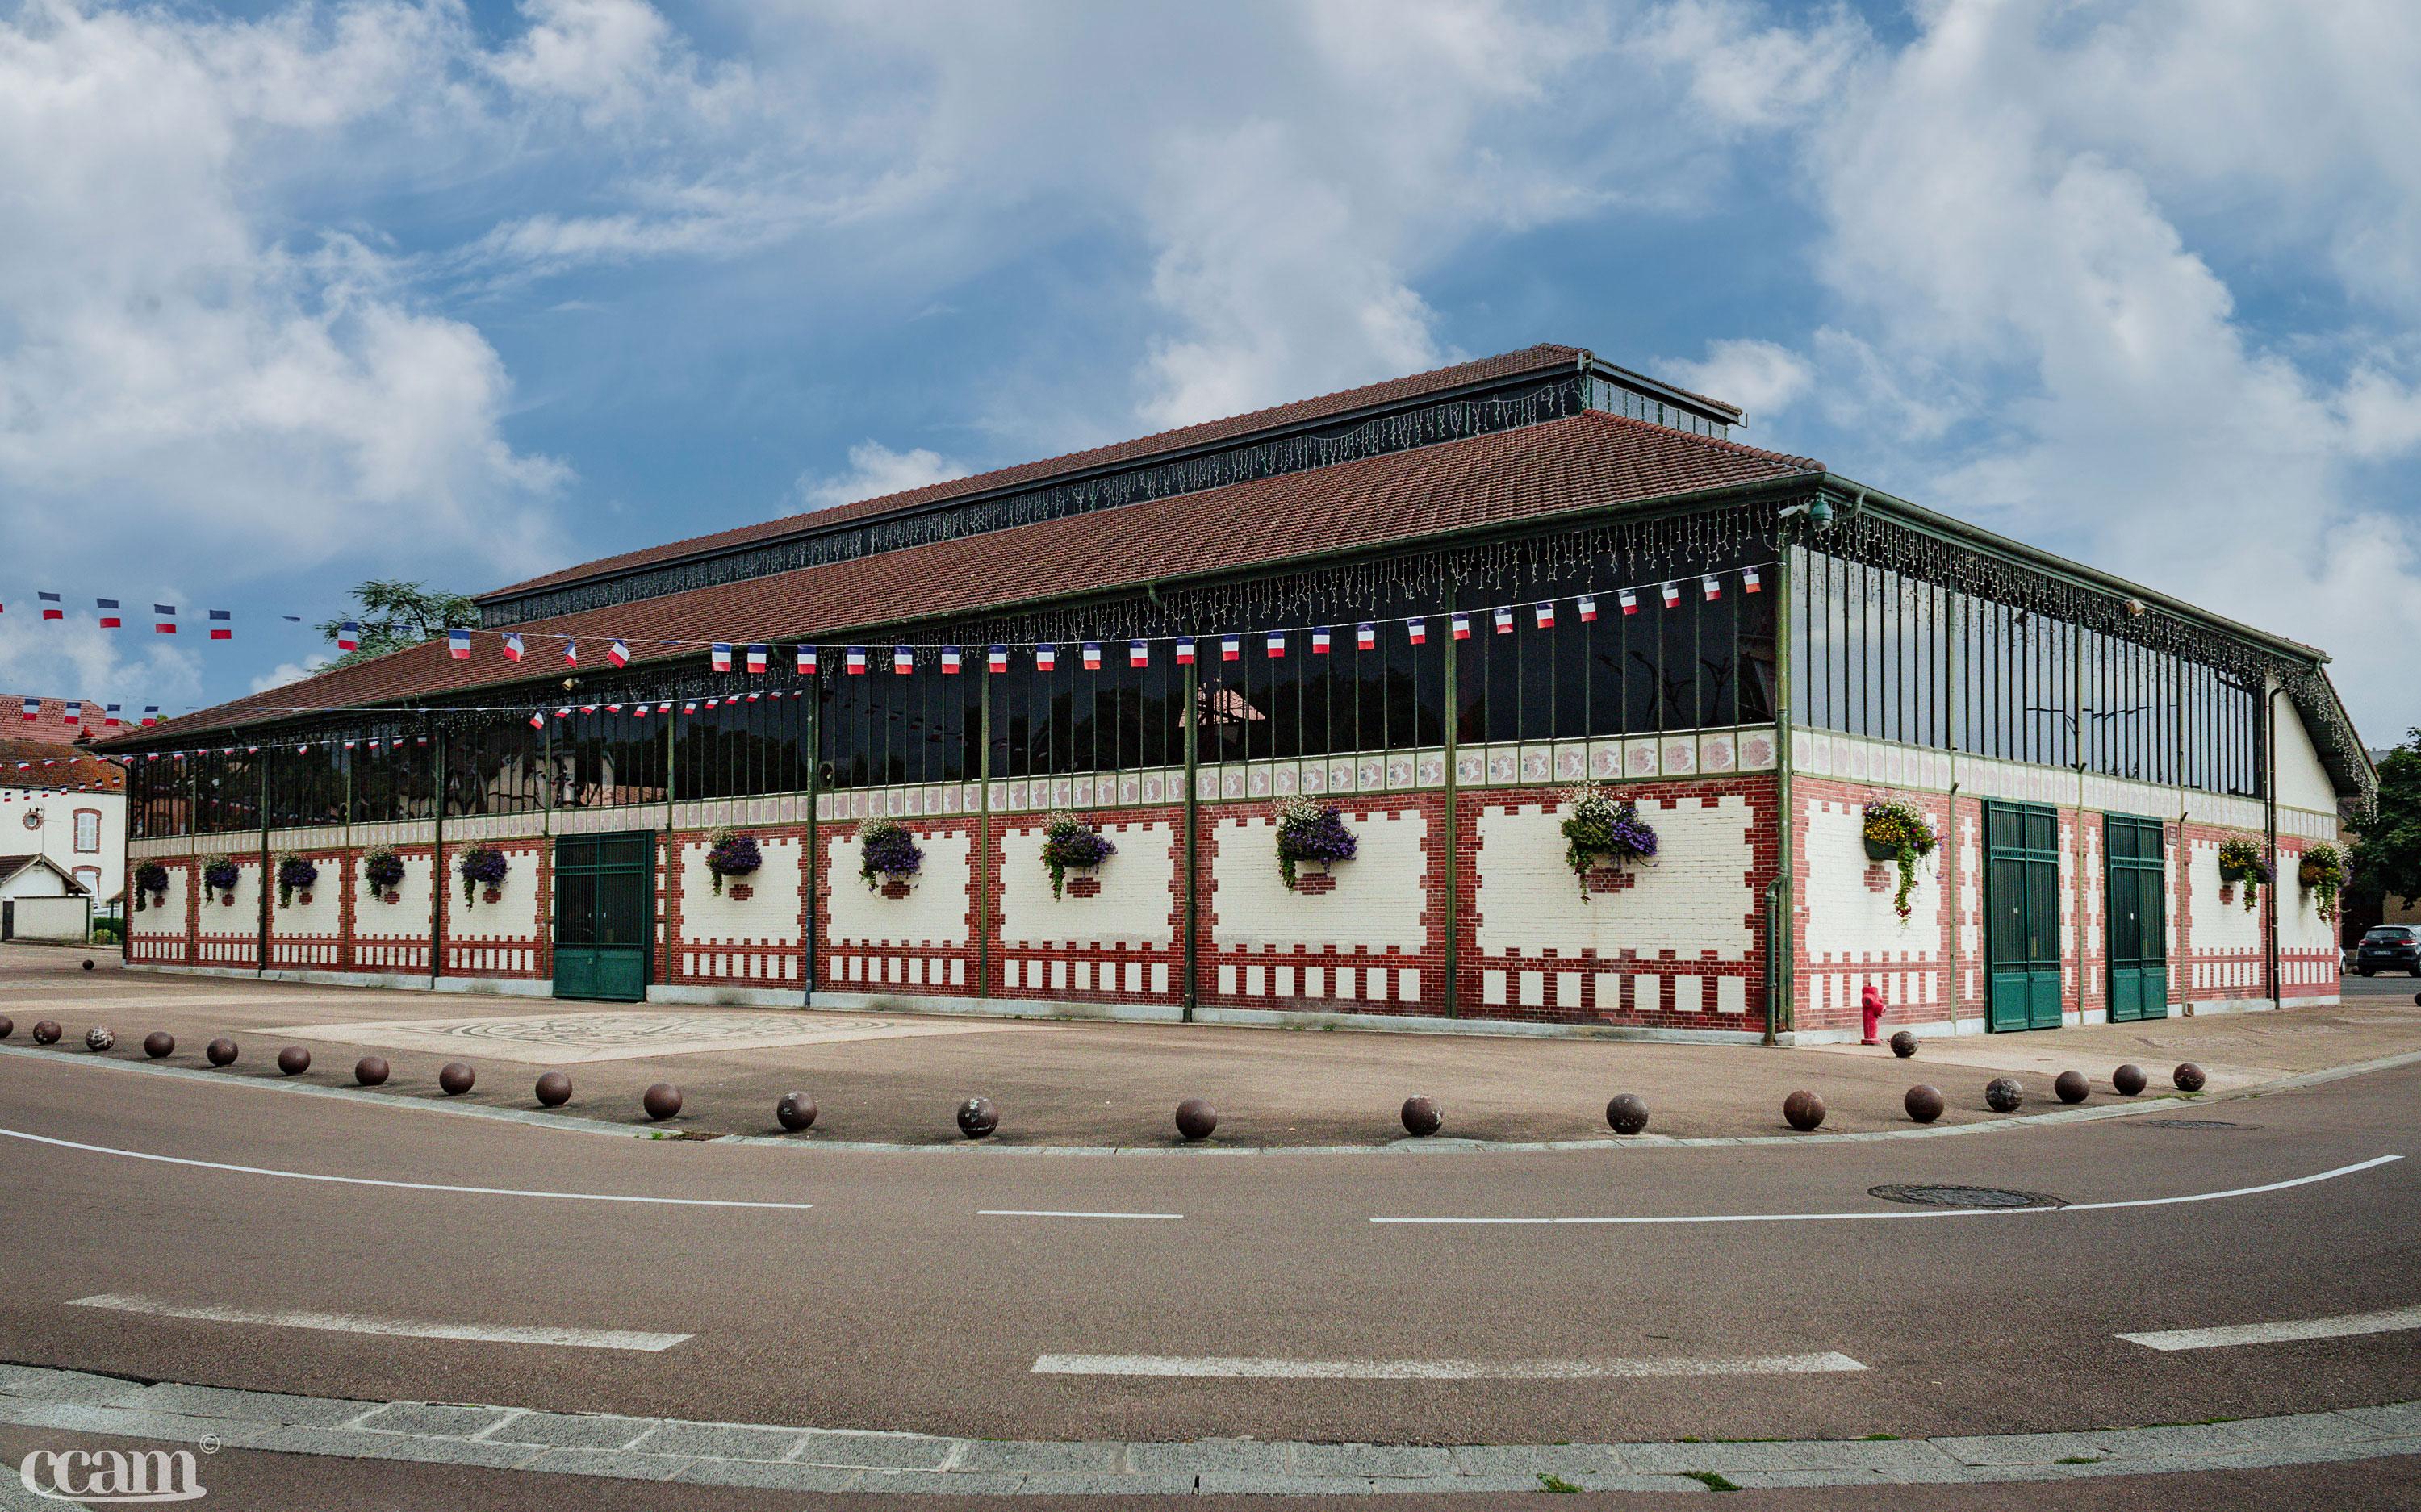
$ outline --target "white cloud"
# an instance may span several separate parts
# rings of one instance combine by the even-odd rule
[[[301,661],[285,662],[252,679],[250,693],[258,694],[302,680],[316,674],[328,665],[333,659],[325,654],[312,654]]]
[[[1710,342],[1705,361],[1667,360],[1660,368],[1676,382],[1705,396],[1739,406],[1744,411],[1744,424],[1753,427],[1770,419],[1806,392],[1814,381],[1815,368],[1806,359],[1773,342],[1758,339],[1726,339]]]
[[[824,476],[801,475],[794,490],[802,507],[812,510],[889,495],[967,475],[969,469],[930,450],[917,447],[901,453],[870,439],[850,448],[848,471]]]

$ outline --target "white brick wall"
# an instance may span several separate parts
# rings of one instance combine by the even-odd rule
[[[2245,910],[2242,886],[2234,889],[2234,902],[2221,902],[2217,840],[2200,839],[2193,840],[2190,871],[2193,893],[2193,944],[2195,953],[2255,951],[2262,948],[2259,910]]]
[[[432,860],[426,854],[405,854],[399,858],[405,872],[396,890],[399,901],[390,906],[372,894],[369,884],[359,874],[364,859],[357,854],[347,863],[356,869],[355,938],[404,936],[419,941],[425,946],[429,936],[431,909],[430,876]],[[334,881],[323,866],[323,881]]]
[[[758,871],[745,878],[726,880],[723,896],[715,896],[713,875],[706,861],[712,847],[701,838],[681,844],[682,943],[751,945],[797,944],[801,938],[800,885],[804,855],[804,844],[797,838],[775,838],[757,834],[763,864]],[[847,877],[835,876],[836,888],[843,882],[863,892],[852,857]],[[753,893],[744,902],[730,896],[734,886],[745,882]]]
[[[1867,875],[1872,865],[1863,848],[1863,805],[1855,802],[1818,802],[1809,811],[1804,881],[1807,925],[1806,949],[1813,962],[1932,962],[1938,960],[1943,902],[1940,850],[1919,861],[1910,899],[1911,918],[1903,925],[1892,904],[1898,881],[1896,862],[1882,863],[1887,885],[1880,892],[1869,888]],[[1961,858],[1962,882],[1974,875],[1972,849]]]
[[[1745,881],[1755,857],[1749,833],[1752,816],[1746,798],[1729,794],[1710,808],[1692,796],[1669,810],[1646,803],[1639,814],[1657,832],[1661,850],[1658,864],[1637,867],[1632,888],[1584,897],[1567,864],[1556,804],[1486,805],[1477,816],[1479,884],[1471,904],[1479,916],[1474,937],[1482,955],[1539,955],[1551,948],[1565,957],[1593,946],[1605,957],[1628,948],[1648,957],[1668,948],[1684,959],[1697,959],[1709,949],[1726,960],[1745,960],[1756,941],[1746,919],[1758,906]]]
[[[836,948],[878,943],[952,945],[966,943],[973,837],[964,830],[916,835],[915,842],[925,854],[921,869],[908,896],[893,900],[867,887],[859,875],[860,850],[846,831],[827,836],[825,865],[829,869],[829,943]]]
[[[1426,817],[1418,809],[1355,811],[1340,806],[1340,813],[1359,842],[1355,860],[1335,865],[1335,888],[1325,895],[1288,891],[1277,871],[1274,819],[1261,817],[1218,819],[1215,828],[1217,850],[1213,866],[1216,939],[1221,946],[1394,947],[1415,952],[1424,946]]]
[[[271,877],[273,889],[271,925],[273,936],[335,935],[341,922],[345,860],[335,853],[316,853],[297,849],[318,867],[319,878],[310,890],[311,902],[305,906],[299,891],[291,895],[291,907],[275,908],[274,877],[280,856],[273,853]]]
[[[1054,897],[1049,872],[1040,858],[1044,833],[1039,823],[1011,827],[1002,832],[1003,874],[1000,905],[1000,931],[1005,945],[1040,947],[1061,941],[1086,947],[1127,943],[1166,945],[1172,942],[1171,916],[1177,870],[1175,826],[1158,821],[1121,827],[1113,821],[1100,826],[1117,850],[1095,873],[1101,892],[1088,898],[1069,894]],[[1070,872],[1070,883],[1086,873]]]
[[[185,931],[187,901],[190,895],[189,874],[185,869],[163,861],[168,871],[168,881],[164,899],[161,895],[151,895],[145,899],[145,912],[128,913],[131,938],[137,941],[164,939],[180,940]]]

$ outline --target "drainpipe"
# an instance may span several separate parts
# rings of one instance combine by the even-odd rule
[[[2265,953],[2269,990],[2273,1010],[2284,1007],[2280,977],[2279,909],[2283,878],[2279,863],[2276,792],[2277,723],[2274,711],[2279,690],[2273,679],[2268,689],[2264,709],[2264,787],[2265,835],[2272,878],[2265,927]]]
[[[817,888],[817,864],[820,845],[820,730],[821,676],[819,670],[807,692],[807,729],[805,742],[808,755],[808,776],[806,808],[806,839],[804,866],[807,922],[803,938],[803,1006],[812,1006],[820,961],[819,942],[821,919]]]
[[[1200,712],[1196,667],[1190,662],[1184,667],[1184,797],[1183,801],[1184,844],[1183,965],[1184,976],[1181,1021],[1193,1023],[1198,1005],[1199,968],[1198,958],[1198,878],[1199,797],[1198,788]]]
[[[444,820],[446,799],[445,771],[445,738],[441,727],[432,737],[432,894],[430,933],[430,990],[435,990],[442,974],[442,959],[444,945],[444,918],[447,889],[444,867]],[[422,728],[431,728],[424,715]]]
[[[988,1000],[991,926],[989,871],[992,865],[990,799],[990,755],[992,747],[991,685],[992,678],[988,652],[985,670],[979,682],[978,843],[969,876],[976,899],[976,995],[978,1001]]]
[[[1960,912],[1958,828],[1959,815],[1957,800],[1961,786],[1955,776],[1949,787],[1949,818],[1944,843],[1945,850],[1946,901],[1949,912],[1949,938],[1947,951],[1949,1017],[1953,1037],[1957,1036],[1960,972],[1960,936],[1961,926]]]
[[[1459,1018],[1459,863],[1458,796],[1459,707],[1457,642],[1453,633],[1453,610],[1447,607],[1444,646],[1444,841],[1442,851],[1444,857],[1445,1017]]]
[[[1777,870],[1767,891],[1769,927],[1766,965],[1767,1016],[1763,1044],[1778,1045],[1780,1032],[1794,1029],[1795,949],[1793,839],[1794,835],[1792,702],[1795,674],[1792,657],[1795,636],[1793,556],[1787,546],[1776,556],[1776,769]]]

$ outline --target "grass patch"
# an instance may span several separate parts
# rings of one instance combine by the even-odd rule
[[[1736,1491],[1742,1489],[1718,1473],[1707,1471],[1679,1473],[1685,1477],[1699,1481],[1714,1491]]]
[[[2083,1456],[2073,1456],[2061,1457],[2055,1463],[2071,1465],[2087,1464],[2097,1464],[2102,1462],[2101,1457]]]
[[[1583,1489],[1579,1486],[1549,1473],[1539,1473],[1537,1477],[1543,1491],[1553,1493],[1577,1493]]]
[[[1883,1432],[1879,1432],[1865,1436],[1860,1442],[1898,1442],[1898,1436]]]

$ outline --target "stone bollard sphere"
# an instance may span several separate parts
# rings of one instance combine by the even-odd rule
[[[476,1071],[468,1063],[456,1062],[448,1064],[441,1069],[438,1079],[440,1088],[448,1097],[459,1096],[470,1091],[476,1082]]]
[[[1604,1113],[1608,1126],[1617,1135],[1634,1135],[1644,1130],[1648,1123],[1649,1111],[1643,1099],[1634,1094],[1620,1094],[1610,1100]]]
[[[2073,1069],[2061,1072],[2054,1082],[2054,1093],[2063,1104],[2072,1104],[2084,1102],[2089,1094],[2089,1082],[2082,1072]]]
[[[1985,1101],[1993,1112],[2007,1114],[2017,1111],[2023,1104],[2025,1093],[2022,1083],[2012,1078],[2002,1077],[1990,1082],[1985,1088]]]
[[[96,969],[94,959],[86,959],[82,961],[82,969],[86,972],[90,972]]]
[[[39,1044],[48,1045],[56,1043],[64,1031],[56,1021],[45,1019],[36,1021],[31,1031],[34,1041]]]
[[[113,1049],[116,1043],[114,1032],[109,1027],[97,1025],[88,1030],[85,1037],[85,1042],[88,1051],[95,1052],[102,1052]]]
[[[305,1048],[298,1046],[289,1046],[282,1048],[275,1059],[279,1071],[289,1076],[300,1075],[308,1070],[312,1061],[311,1052]]]
[[[999,1111],[989,1099],[978,1096],[969,1098],[959,1106],[956,1112],[956,1121],[962,1133],[969,1139],[981,1139],[991,1134],[998,1128]]]
[[[1888,1042],[1896,1056],[1899,1058],[1910,1058],[1915,1054],[1918,1045],[1918,1038],[1913,1031],[1902,1029],[1893,1034]]]
[[[785,1130],[795,1132],[804,1130],[814,1125],[820,1110],[816,1099],[803,1092],[790,1092],[778,1099],[774,1110],[776,1120]]]
[[[670,1083],[659,1083],[648,1087],[643,1095],[643,1109],[649,1120],[662,1121],[675,1117],[681,1110],[684,1099],[679,1090]]]
[[[383,1084],[391,1075],[391,1068],[385,1059],[376,1056],[365,1056],[357,1062],[354,1072],[358,1083],[365,1086],[374,1086]]]
[[[1175,1113],[1175,1125],[1181,1136],[1190,1143],[1208,1138],[1216,1129],[1219,1120],[1215,1110],[1205,1099],[1190,1098],[1180,1102]]]
[[[143,1042],[143,1048],[148,1057],[155,1059],[164,1058],[173,1053],[176,1042],[174,1037],[164,1031],[154,1031],[148,1035]]]
[[[13,1020],[5,1015],[0,1015],[0,1039],[8,1038],[13,1034],[14,1026]]]
[[[546,1107],[558,1107],[569,1101],[573,1090],[570,1079],[563,1072],[552,1070],[541,1075],[536,1083],[535,1095],[539,1103]]]
[[[205,1054],[211,1065],[223,1068],[234,1063],[239,1055],[239,1048],[236,1042],[227,1037],[219,1037],[211,1040],[206,1048]]]
[[[1810,1131],[1820,1127],[1826,1117],[1827,1108],[1821,1097],[1812,1091],[1803,1089],[1794,1091],[1786,1098],[1783,1111],[1785,1119],[1790,1128],[1802,1131]]]
[[[2114,1089],[2122,1096],[2133,1097],[2141,1093],[2148,1083],[2147,1073],[2138,1066],[2130,1063],[2124,1064],[2115,1069],[2111,1079]]]
[[[2193,1063],[2183,1063],[2177,1067],[2173,1074],[2173,1083],[2179,1090],[2189,1093],[2200,1092],[2207,1083],[2207,1075],[2200,1067]]]
[[[1917,1084],[1910,1088],[1904,1097],[1904,1108],[1910,1119],[1921,1123],[1930,1123],[1937,1120],[1944,1113],[1946,1105],[1943,1094],[1936,1088],[1929,1084]]]
[[[1432,1098],[1417,1095],[1405,1100],[1400,1113],[1402,1126],[1414,1137],[1426,1137],[1435,1134],[1443,1126],[1443,1109]]]

